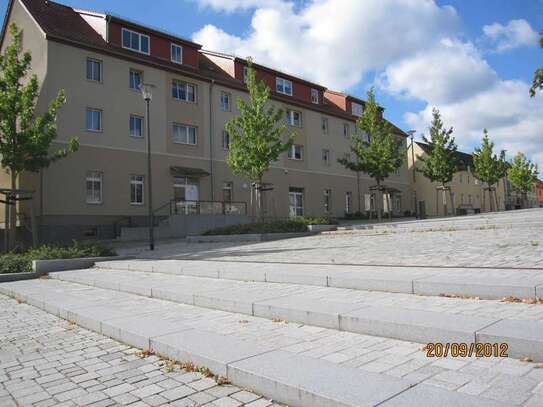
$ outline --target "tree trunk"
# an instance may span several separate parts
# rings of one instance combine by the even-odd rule
[[[262,196],[264,191],[262,191],[262,177],[260,177],[258,181],[257,190],[257,198],[258,212],[258,216],[259,220],[263,222],[264,220],[264,214],[262,206],[263,201],[262,200]]]
[[[11,174],[11,191],[10,195],[13,200],[9,206],[9,243],[8,250],[15,248],[16,244],[17,219],[17,202],[15,199],[16,196],[15,191],[17,188],[17,174],[12,171]]]
[[[377,179],[377,197],[376,201],[377,201],[375,205],[377,213],[378,221],[381,222],[382,218],[381,208],[382,204],[382,200],[383,200],[381,188],[379,179],[378,181]]]
[[[443,213],[445,218],[448,215],[446,197],[446,193],[445,186],[446,185],[442,184],[442,195]]]
[[[439,215],[439,191],[436,186],[436,191],[435,189],[436,195],[436,199],[435,212],[435,216],[438,217]]]
[[[482,200],[481,207],[481,213],[485,211],[486,207],[485,209],[485,192],[483,188]]]
[[[358,172],[356,172],[357,178],[357,188],[358,206],[358,213],[361,213],[361,202],[360,185],[360,173]],[[371,207],[370,210],[371,212]]]
[[[391,198],[390,194],[387,194],[387,203],[388,209],[389,219],[392,220],[392,205]]]
[[[451,206],[452,210],[451,209],[452,215],[452,216],[456,216],[456,209],[454,196],[452,190],[453,189],[449,189],[449,193],[451,202]]]
[[[494,196],[496,207],[496,211],[499,212],[500,210],[497,194],[497,190],[498,186],[496,186],[496,188],[494,190]]]

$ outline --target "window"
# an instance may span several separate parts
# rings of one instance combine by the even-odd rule
[[[292,96],[292,89],[293,89],[291,81],[284,79],[278,77],[277,79],[276,77],[276,91],[279,93],[284,94],[290,96]]]
[[[464,195],[462,192],[461,197],[461,205],[465,204],[464,203]]]
[[[98,60],[89,58],[87,60],[86,72],[86,76],[87,80],[98,82],[102,82],[102,62]]]
[[[231,111],[231,106],[230,102],[231,98],[231,94],[227,92],[221,92],[220,98],[221,108],[222,111]]]
[[[99,132],[103,131],[102,130],[102,111],[98,109],[87,108],[86,113],[86,127],[88,131]]]
[[[196,102],[195,94],[196,86],[188,83],[177,80],[172,80],[172,97],[178,100],[190,102]]]
[[[394,199],[394,209],[393,207],[394,212],[398,213],[401,212],[401,196],[395,196]]]
[[[172,43],[171,46],[171,61],[178,64],[182,64],[182,52],[183,48],[181,46]]]
[[[182,144],[197,145],[197,132],[196,127],[181,124],[173,123],[173,142],[176,143]]]
[[[331,210],[331,197],[332,193],[331,189],[325,189],[324,191],[324,195],[323,199],[324,209],[326,213],[329,213]]]
[[[345,197],[345,212],[348,214],[350,214],[352,210],[352,192],[346,192]]]
[[[286,121],[289,125],[297,127],[302,127],[302,113],[298,111],[290,110],[286,110]]]
[[[363,107],[362,105],[358,103],[352,102],[352,114],[359,117],[362,116],[363,112]]]
[[[299,217],[304,216],[304,190],[305,189],[301,188],[289,187],[289,215],[292,217]]]
[[[135,205],[143,205],[144,201],[144,175],[130,175],[130,204]]]
[[[249,70],[247,66],[243,66],[243,82],[246,83],[247,83],[248,76]]]
[[[350,127],[348,123],[344,123],[343,128],[343,133],[344,137],[349,137],[350,129]]]
[[[470,193],[468,196],[468,204],[471,205],[472,205],[472,196]]]
[[[131,137],[142,138],[143,136],[143,118],[139,116],[134,115],[130,115],[129,125],[130,127],[130,133],[129,133]]]
[[[140,86],[143,81],[143,72],[136,70],[131,69],[129,73],[129,88],[135,90],[140,90]]]
[[[289,150],[288,151],[288,158],[294,160],[302,160],[303,158],[303,146],[299,145],[293,144]]]
[[[323,149],[322,152],[322,160],[325,165],[330,165],[330,151],[327,149]]]
[[[223,148],[226,152],[227,151],[229,150],[230,142],[230,137],[227,131],[223,131],[222,133],[223,137]]]
[[[326,118],[322,118],[322,122],[321,126],[322,128],[323,134],[328,134],[328,119]]]
[[[233,199],[233,183],[231,182],[225,182],[222,189],[223,195],[223,202],[228,203],[232,203]]]
[[[463,175],[461,172],[459,175],[459,183],[462,183],[463,181]]]
[[[102,204],[102,173],[97,171],[88,171],[86,177],[86,202],[90,204]]]
[[[315,104],[319,104],[319,91],[316,89],[311,89],[311,102]]]
[[[146,54],[150,54],[150,37],[146,35],[139,33],[123,28],[122,31],[122,44],[123,48],[129,49],[138,52]]]

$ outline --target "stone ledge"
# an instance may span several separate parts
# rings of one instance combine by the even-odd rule
[[[302,232],[298,233],[277,233],[255,234],[243,234],[221,235],[197,235],[187,236],[186,241],[190,243],[200,243],[223,242],[259,242],[279,240],[310,236],[316,234],[311,232]]]

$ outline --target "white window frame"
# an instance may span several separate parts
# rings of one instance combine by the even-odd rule
[[[329,122],[328,118],[324,117],[323,117],[321,121],[321,128],[323,132],[324,136],[325,135],[329,134]]]
[[[130,205],[143,206],[145,201],[144,197],[145,195],[145,179],[144,175],[130,175],[129,186],[130,184]],[[133,188],[138,188],[136,187],[141,186],[141,201],[138,201],[137,198],[137,191],[135,191],[134,196],[136,200],[133,200],[132,191]]]
[[[326,188],[325,190],[324,188],[323,199],[323,205],[326,213],[330,213],[332,205],[332,190],[328,188]]]
[[[103,81],[103,63],[101,60],[94,58],[88,57],[86,60],[86,79],[91,82],[100,83],[104,82]],[[93,74],[96,72],[93,68],[90,73],[92,77],[89,77],[89,62],[93,64],[92,66],[94,67],[94,64],[98,64],[99,69],[98,71],[99,79],[94,79]]]
[[[234,201],[233,196],[233,182],[229,181],[223,183],[222,192],[223,196],[222,196],[224,204],[225,203],[231,204]],[[231,199],[227,200],[225,198],[225,191],[228,191],[230,198]]]
[[[312,88],[311,91],[311,102],[314,104],[318,104],[320,103],[319,92],[317,89]]]
[[[348,138],[349,137],[350,129],[350,124],[348,123],[344,123],[343,126],[343,133],[344,137]]]
[[[302,113],[303,112],[290,109],[287,109],[285,113],[286,113],[286,123],[291,126],[301,128],[303,123],[302,118]],[[298,124],[295,123],[295,119],[294,118],[295,114],[298,114],[299,117]]]
[[[171,43],[170,51],[171,57],[171,62],[178,64],[183,64],[183,47],[180,45],[173,43]],[[179,50],[179,60],[174,59],[174,56],[176,56],[176,53],[175,55],[174,50]]]
[[[351,104],[351,110],[353,115],[359,117],[361,117],[363,113],[363,105],[359,103],[353,102]]]
[[[322,158],[321,156],[323,163],[327,166],[331,165],[330,164],[330,150],[328,149],[323,149],[322,152]]]
[[[148,55],[150,55],[151,51],[151,41],[150,36],[139,32],[128,29],[123,27],[122,29],[121,38],[121,42],[122,48],[126,49],[143,54]],[[125,46],[124,41],[124,33],[126,32],[130,33],[130,44],[132,40],[132,35],[134,34],[138,35],[138,49],[132,48],[131,43],[130,46]],[[147,38],[148,44],[148,51],[146,52],[141,50],[141,45],[142,43],[141,38],[143,37]]]
[[[280,77],[276,77],[276,92],[282,94],[289,96],[293,96],[293,86],[292,81]]]
[[[195,84],[187,82],[181,80],[173,79],[171,85],[171,94],[173,99],[179,101],[190,103],[197,103],[197,87]],[[192,87],[193,100],[189,100],[189,87]],[[181,98],[181,89],[184,85],[185,98]],[[174,88],[177,89],[177,96],[174,95]]]
[[[172,126],[172,139],[175,144],[179,144],[195,146],[198,144],[198,127],[180,123],[174,122]],[[176,138],[177,134],[177,128],[185,128],[185,141],[180,139]],[[189,130],[194,128],[194,143],[190,143],[190,137]]]
[[[302,161],[304,158],[304,150],[303,145],[296,144],[292,144],[289,150],[288,151],[288,156],[287,154],[288,159],[298,161]],[[299,153],[299,158],[296,157],[296,153],[297,149]]]
[[[351,191],[347,191],[345,194],[345,213],[350,214],[352,213],[352,197],[353,199],[352,193]]]
[[[99,171],[94,170],[92,171],[87,171],[85,179],[85,184],[86,204],[103,204],[103,173]],[[95,181],[99,183],[99,187],[98,191],[99,195],[99,199],[95,200],[93,199],[95,191],[94,186]],[[91,182],[93,187],[92,188],[92,192],[91,194],[93,198],[89,199],[89,194],[88,183]]]
[[[130,114],[129,121],[129,136],[135,138],[144,138],[144,119],[141,115]],[[135,119],[140,120],[141,124],[140,130],[140,134],[136,135],[132,133],[132,123],[133,119]]]
[[[231,107],[231,93],[223,91],[221,91],[220,98],[221,110],[226,112],[230,112],[232,110]]]
[[[229,151],[230,147],[230,137],[229,133],[225,130],[223,130],[222,133],[222,140],[223,150],[225,151]]]
[[[289,217],[304,217],[305,192],[303,188],[289,187]],[[301,206],[297,198],[300,198]]]
[[[85,113],[85,124],[86,130],[90,132],[99,133],[103,132],[103,111],[100,109],[95,108],[87,107]],[[91,128],[89,127],[88,114],[90,113],[98,113],[99,121],[99,128],[97,129]],[[91,119],[91,123],[94,123],[94,121],[92,117]]]
[[[131,69],[133,68],[129,69],[129,89],[134,90],[140,92],[140,88],[139,87],[144,81],[144,75],[143,71],[136,69]],[[132,74],[139,74],[140,80],[140,81],[139,85],[134,87],[132,81]]]

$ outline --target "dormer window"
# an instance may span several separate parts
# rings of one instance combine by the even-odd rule
[[[178,64],[182,64],[182,47],[179,45],[171,43],[171,61]]]
[[[284,94],[290,96],[292,96],[292,89],[293,89],[291,81],[281,78],[277,77],[276,80],[276,91],[279,93]]]
[[[143,34],[123,28],[122,31],[122,48],[128,49],[145,54],[150,54],[150,36]]]
[[[314,104],[319,104],[319,91],[316,89],[311,89],[311,102]]]
[[[363,107],[362,105],[358,103],[352,102],[352,114],[359,117],[362,116],[363,112]]]
[[[247,83],[249,70],[247,66],[243,66],[243,82],[246,83]]]

